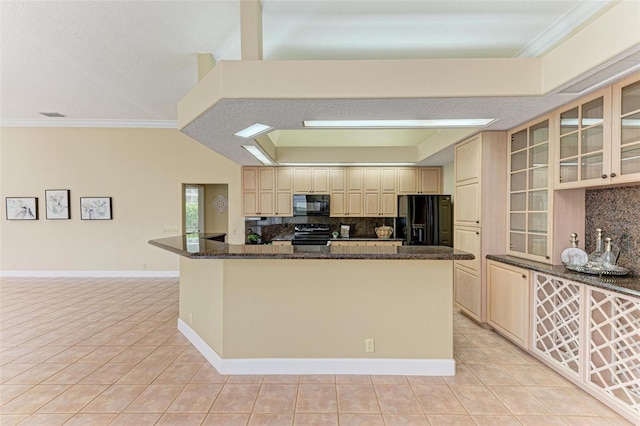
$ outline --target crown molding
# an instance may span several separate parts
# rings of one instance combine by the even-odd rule
[[[75,127],[82,128],[164,128],[177,129],[177,120],[104,120],[74,119],[57,118],[53,119],[0,119],[0,127],[64,127],[71,128]]]

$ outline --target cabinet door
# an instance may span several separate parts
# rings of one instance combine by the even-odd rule
[[[381,215],[387,217],[397,217],[397,197],[395,193],[382,193],[380,202],[381,206]]]
[[[477,274],[479,274],[481,269],[481,261],[482,257],[481,252],[481,237],[479,228],[474,228],[456,227],[454,231],[454,248],[473,254],[476,258],[472,260],[455,260],[456,266],[462,266],[471,270]]]
[[[259,192],[259,207],[257,213],[262,216],[274,216],[275,214],[274,192]]]
[[[254,216],[258,214],[258,193],[254,191],[244,191],[243,194],[242,204],[243,216]]]
[[[364,188],[364,172],[363,168],[359,167],[351,167],[346,169],[347,188],[347,192],[363,192]]]
[[[293,169],[288,167],[279,167],[275,169],[276,171],[276,177],[275,210],[275,215],[289,217],[293,215],[292,206],[293,184]]]
[[[397,168],[381,168],[380,181],[380,188],[383,193],[397,193]]]
[[[294,167],[294,194],[301,194],[312,193],[313,190],[312,185],[312,169],[307,167]]]
[[[345,192],[336,192],[330,194],[330,217],[341,217],[346,216],[346,209],[347,205],[346,194]]]
[[[610,184],[611,152],[611,145],[609,141],[611,118],[611,89],[610,87],[573,103],[555,113],[557,142],[556,156],[558,160],[556,164],[556,176],[554,188],[561,189],[594,186]]]
[[[458,186],[456,186],[455,191],[454,215],[455,225],[480,226],[480,183],[474,183]]]
[[[245,191],[254,191],[254,192],[258,190],[258,174],[257,167],[242,167],[242,190]]]
[[[487,264],[488,306],[488,323],[493,326],[504,335],[515,343],[526,348],[528,347],[529,314],[529,274],[527,270],[488,260]]]
[[[460,144],[456,145],[455,150],[455,183],[458,184],[467,182],[476,181],[480,178],[481,174],[482,149],[481,142],[481,136],[479,135],[472,139]]]
[[[329,194],[329,168],[312,168],[312,192],[314,193]]]
[[[368,191],[364,196],[364,216],[380,216],[380,194],[377,192],[369,193]]]
[[[454,277],[455,301],[458,307],[464,311],[470,316],[480,322],[481,309],[481,305],[480,301],[481,295],[480,277],[464,268],[454,267]]]
[[[330,193],[339,192],[346,192],[346,184],[347,180],[346,175],[346,170],[348,169],[342,168],[330,168]]]
[[[549,262],[552,247],[552,217],[550,213],[552,205],[552,193],[550,172],[550,115],[533,123],[528,123],[509,133],[508,189],[509,187],[508,212],[509,245],[508,253],[538,261]]]
[[[419,168],[419,192],[426,194],[442,194],[441,173],[440,169],[436,168]]]
[[[275,198],[275,216],[291,217],[293,216],[292,205],[292,192],[277,192]]]
[[[346,215],[359,217],[363,216],[363,194],[360,192],[347,192],[347,208]]]
[[[364,192],[380,192],[380,170],[381,169],[377,168],[368,167],[364,169]]]
[[[398,182],[398,194],[418,194],[418,174],[416,168],[398,168],[397,172],[398,174],[397,180]]]
[[[640,75],[637,74],[620,82],[613,86],[613,109],[612,150],[611,183],[617,183],[636,182],[640,181],[640,126],[636,123],[640,122]]]
[[[259,188],[259,192],[269,192],[273,193],[275,189],[275,173],[273,167],[259,167],[258,170],[259,182],[258,186]]]
[[[276,167],[276,190],[280,192],[293,192],[293,169],[288,167]]]

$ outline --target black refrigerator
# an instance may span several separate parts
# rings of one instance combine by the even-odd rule
[[[441,245],[453,247],[453,219],[451,195],[404,195],[398,197],[398,216],[396,220],[396,238],[404,239],[404,245]]]

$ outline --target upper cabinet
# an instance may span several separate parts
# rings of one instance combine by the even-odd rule
[[[373,168],[364,168],[364,197],[363,202],[364,216],[376,216],[395,217],[397,214],[397,208],[396,185],[397,169],[393,168]]]
[[[552,228],[551,202],[552,191],[550,187],[550,116],[545,116],[531,123],[526,124],[509,132],[508,180],[509,192],[509,199],[508,236],[509,244],[508,253],[518,256],[530,257],[536,260],[549,260],[552,247],[552,241],[549,235]]]
[[[275,216],[275,210],[274,200],[275,192],[275,177],[274,168],[270,167],[242,167],[242,174],[243,203],[242,205],[243,215],[248,216],[253,216],[257,215],[264,216]]]
[[[640,94],[640,74],[637,73],[611,86],[605,88],[574,103],[561,108],[556,113],[556,132],[558,140],[555,152],[556,162],[556,178],[554,184],[555,189],[580,188],[636,182],[640,181]]]
[[[611,168],[611,150],[612,146],[610,142],[611,128],[611,88],[608,87],[578,101],[559,109],[555,114],[556,124],[555,129],[557,133],[555,188],[561,189],[611,184],[611,173],[615,173]]]
[[[636,74],[614,85],[612,89],[612,147],[611,162],[612,166],[610,174],[611,183],[617,183],[636,182],[640,181],[640,74]]]
[[[331,171],[330,215],[334,217],[342,217],[351,216],[356,217],[363,216],[364,178],[364,169],[361,167],[351,167],[347,168],[332,168]]]
[[[399,195],[410,194],[442,194],[442,167],[407,167],[405,168],[401,167],[397,169],[397,183],[398,181],[397,192]]]
[[[284,216],[289,217],[293,216],[292,200],[293,190],[293,169],[289,167],[275,167],[276,188],[274,201],[275,203],[275,216]]]
[[[294,194],[330,194],[330,175],[329,168],[325,167],[294,167]]]

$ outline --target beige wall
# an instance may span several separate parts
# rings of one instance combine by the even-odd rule
[[[362,260],[242,259],[226,260],[181,258],[180,316],[221,358],[378,358],[401,359],[453,359],[452,293],[453,267],[451,260]],[[365,353],[365,339],[375,339],[375,353]]]
[[[216,208],[212,204],[218,195],[223,195],[228,201],[229,197],[228,185],[224,184],[210,184],[205,186],[205,222],[204,231],[207,233],[229,233],[228,226],[228,221],[229,213],[228,209],[222,213]]]
[[[0,193],[2,197],[2,216],[0,220],[0,270],[6,273],[15,271],[178,271],[178,256],[148,245],[147,240],[167,236],[162,230],[167,227],[182,229],[181,194],[182,183],[227,184],[230,196],[229,221],[230,239],[241,244],[244,233],[244,221],[240,209],[240,167],[174,129],[35,128],[0,128]],[[35,221],[6,221],[5,200],[7,196],[38,196],[40,220]],[[113,221],[80,221],[80,196],[111,196],[113,205]],[[71,189],[71,220],[45,220],[45,189]]]

